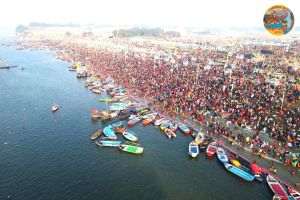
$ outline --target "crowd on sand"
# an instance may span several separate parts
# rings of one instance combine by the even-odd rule
[[[242,145],[249,147],[252,151],[261,155],[267,154],[279,159],[288,165],[300,168],[300,157],[292,152],[300,146],[300,106],[299,98],[300,94],[299,83],[300,71],[287,63],[291,57],[299,58],[299,53],[295,52],[293,48],[299,49],[299,43],[290,44],[289,50],[279,46],[266,45],[236,48],[235,51],[202,48],[186,49],[175,48],[165,50],[157,45],[160,53],[155,55],[149,53],[126,50],[120,51],[113,51],[106,49],[89,48],[74,44],[70,45],[48,42],[49,46],[59,51],[60,56],[72,62],[80,61],[86,65],[92,74],[104,77],[110,76],[117,82],[129,90],[131,94],[147,99],[152,106],[171,116],[179,116],[184,119],[190,118],[208,126],[208,134],[228,137]],[[252,134],[247,136],[242,133],[234,134],[229,126],[235,126],[250,130]],[[214,114],[209,123],[205,119],[207,111]],[[225,123],[221,123],[218,118],[225,119]],[[255,59],[259,56],[264,58],[260,60]],[[137,44],[131,44],[140,48]],[[152,52],[154,47],[150,45]]]

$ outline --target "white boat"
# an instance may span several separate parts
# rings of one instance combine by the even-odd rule
[[[194,158],[198,156],[199,152],[199,146],[193,141],[189,143],[189,155]]]
[[[137,142],[138,140],[138,139],[135,135],[134,133],[133,135],[133,133],[129,131],[125,131],[123,134],[124,138],[128,140],[133,142]]]
[[[217,149],[217,156],[220,162],[221,161],[223,163],[228,163],[229,162],[228,157],[226,154],[225,150],[223,148],[219,147]]]
[[[52,112],[55,112],[59,110],[59,106],[57,105],[53,105],[51,108]]]

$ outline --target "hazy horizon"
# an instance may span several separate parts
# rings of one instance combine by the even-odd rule
[[[68,0],[46,0],[42,1],[36,0],[31,0],[23,1],[12,0],[3,2],[0,17],[7,20],[0,22],[0,27],[14,27],[20,24],[27,24],[31,22],[58,23],[91,24],[111,24],[117,26],[130,25],[143,25],[155,27],[162,27],[173,26],[211,28],[221,28],[235,27],[239,28],[256,27],[263,27],[262,19],[265,12],[269,7],[277,3],[283,3],[291,9],[295,17],[295,27],[299,27],[298,16],[300,16],[300,2],[297,0],[286,0],[282,2],[271,0],[229,0],[225,1],[211,0],[207,1],[195,0],[167,0],[163,1],[155,0],[150,1],[142,0],[132,0],[128,1],[114,0],[109,1],[97,0],[74,1]]]

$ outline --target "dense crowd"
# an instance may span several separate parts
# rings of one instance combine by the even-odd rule
[[[241,47],[234,51],[232,49],[227,51],[222,50],[197,48],[191,50],[178,48],[164,51],[158,46],[160,53],[156,55],[127,50],[118,52],[107,49],[86,48],[74,45],[69,45],[67,54],[72,61],[81,61],[88,65],[93,73],[100,76],[110,76],[117,82],[124,86],[133,94],[147,99],[153,106],[171,115],[185,117],[190,116],[201,123],[205,122],[203,112],[212,111],[222,118],[227,120],[227,124],[232,124],[250,130],[254,133],[251,138],[240,135],[236,139],[247,144],[254,149],[279,156],[285,155],[288,148],[298,148],[300,141],[300,104],[299,100],[300,92],[297,80],[300,76],[300,71],[290,66],[287,62],[282,62],[294,56],[299,59],[299,55],[282,47],[274,46],[263,46]],[[214,135],[221,134],[230,137],[230,130],[214,121],[211,129]],[[261,139],[261,135],[270,137],[267,142]],[[258,61],[254,58],[263,56],[263,61]],[[137,43],[133,46],[141,47]],[[263,51],[268,52],[263,55]]]

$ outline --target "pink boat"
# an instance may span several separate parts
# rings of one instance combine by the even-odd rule
[[[282,200],[288,200],[288,195],[286,191],[283,186],[279,183],[280,182],[273,177],[274,176],[268,175],[266,179],[268,184],[270,188],[273,192],[276,197]]]

